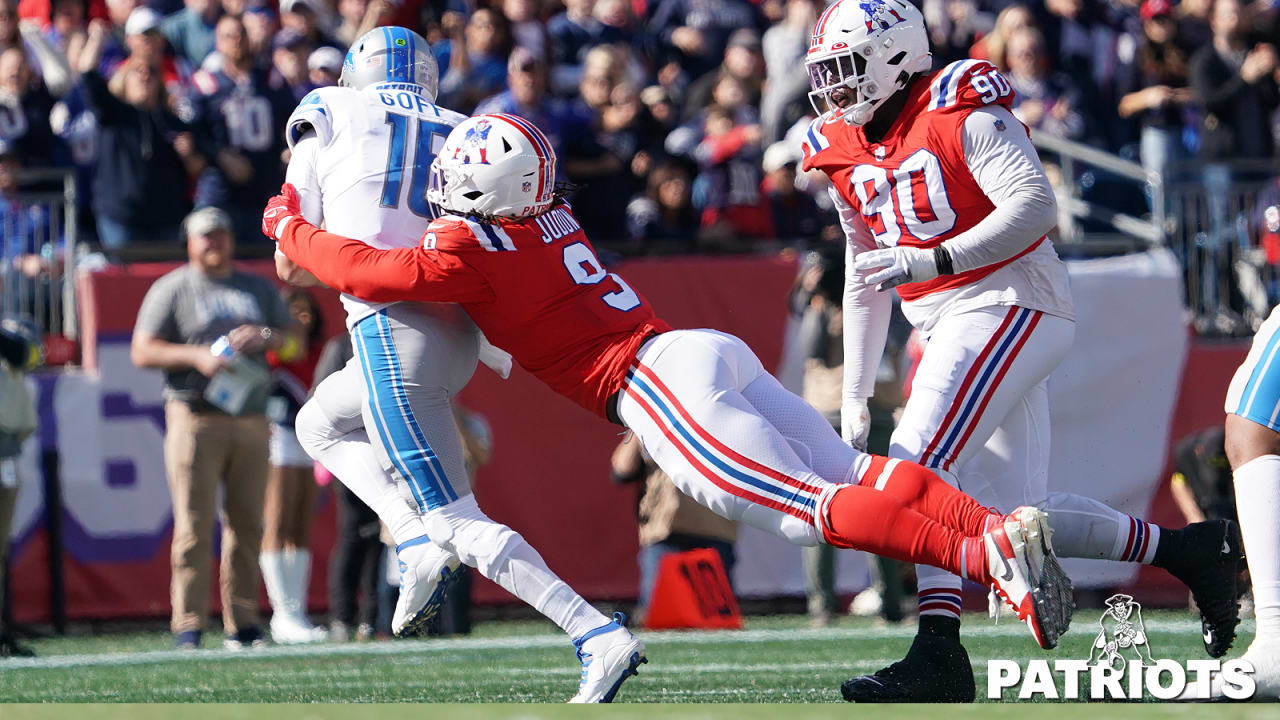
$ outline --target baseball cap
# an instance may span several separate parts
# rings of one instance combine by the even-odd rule
[[[1164,16],[1172,13],[1172,5],[1170,0],[1144,0],[1141,5],[1140,10],[1140,15],[1143,20],[1149,20],[1159,16]]]
[[[125,33],[129,36],[142,34],[159,29],[161,22],[161,15],[152,8],[142,6],[132,10],[125,24]]]
[[[316,15],[322,15],[322,9],[316,0],[282,0],[280,3],[280,12],[294,12],[305,9]]]
[[[762,165],[765,172],[770,173],[783,167],[788,164],[799,164],[799,153],[788,143],[784,141],[779,141],[770,145],[763,154]]]
[[[308,58],[307,65],[309,70],[315,70],[322,69],[337,72],[341,71],[344,59],[343,53],[335,48],[326,46],[318,48],[312,52]]]
[[[522,46],[516,46],[512,51],[509,57],[508,64],[508,72],[531,70],[533,66],[542,66],[542,61],[538,56],[528,49]]]
[[[755,30],[748,28],[740,28],[732,33],[727,43],[727,47],[742,47],[759,52],[762,48],[760,36]]]
[[[290,27],[279,31],[274,35],[271,46],[273,51],[280,49],[292,49],[304,44],[306,40],[305,36]]]
[[[227,213],[216,207],[209,206],[192,211],[184,221],[183,226],[187,236],[201,236],[210,234],[218,229],[232,231],[231,220]]]

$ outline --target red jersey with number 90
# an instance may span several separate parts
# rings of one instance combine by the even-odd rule
[[[880,142],[869,142],[862,127],[849,125],[842,120],[827,122],[820,118],[811,123],[803,143],[804,169],[822,169],[831,179],[834,188],[863,219],[879,247],[905,246],[930,248],[973,227],[995,208],[979,187],[965,160],[962,137],[964,121],[971,110],[990,105],[1010,106],[1013,92],[1009,83],[991,63],[978,60],[962,60],[915,80],[908,90],[908,98],[901,113]],[[1043,237],[1016,256],[1005,261],[955,275],[942,276],[926,282],[903,284],[896,289],[905,301],[972,284],[1038,247]]]

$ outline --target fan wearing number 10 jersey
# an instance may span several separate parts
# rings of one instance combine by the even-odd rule
[[[421,299],[459,303],[491,339],[510,350],[521,365],[553,389],[592,412],[630,429],[681,491],[727,519],[748,523],[799,545],[827,544],[865,549],[909,561],[939,565],[998,590],[1027,622],[1041,647],[1053,647],[1070,620],[1069,583],[1046,544],[1049,530],[1038,510],[1024,507],[1006,516],[993,513],[918,465],[868,455],[845,444],[819,412],[783,388],[739,338],[710,330],[674,330],[656,316],[650,304],[618,275],[604,270],[570,208],[552,190],[556,159],[543,133],[520,117],[501,114],[475,116],[454,129],[434,163],[428,197],[447,213],[430,224],[418,248],[383,250],[319,229],[299,218],[296,196],[288,185],[264,212],[264,232],[278,239],[281,251],[329,285],[370,301]]]
[[[376,512],[394,536],[402,583],[392,623],[396,636],[415,633],[436,614],[464,562],[543,613],[576,640],[579,651],[622,657],[621,668],[600,662],[579,687],[578,701],[609,701],[623,679],[643,657],[643,646],[623,627],[601,614],[556,576],[519,533],[489,518],[477,505],[464,464],[451,401],[472,376],[478,355],[501,373],[505,354],[486,346],[472,322],[457,305],[371,301],[347,293],[342,295],[354,352],[352,362],[320,384],[296,417],[296,431],[303,447]],[[298,187],[302,217],[356,239],[364,248],[413,248],[438,213],[426,198],[429,167],[450,131],[465,117],[434,104],[438,71],[424,39],[400,27],[379,27],[358,39],[346,57],[339,87],[316,89],[302,100],[287,123],[287,140],[293,151],[286,178]],[[284,279],[297,283],[315,280],[277,253],[277,270]]]
[[[1207,652],[1218,658],[1229,649],[1239,617],[1234,597],[1238,534],[1227,522],[1207,523],[1176,531],[1160,528],[1082,496],[1048,492],[1050,423],[1047,380],[1074,342],[1075,322],[1067,272],[1046,235],[1057,222],[1054,195],[1024,125],[1010,112],[1012,86],[990,62],[962,59],[934,72],[922,13],[904,0],[838,0],[823,13],[815,25],[806,61],[817,118],[810,124],[803,143],[804,168],[826,172],[847,239],[844,314],[845,373],[842,412],[843,439],[864,448],[869,424],[867,398],[872,395],[891,310],[890,288],[897,288],[904,314],[927,341],[902,418],[891,439],[890,457],[919,463],[984,504],[999,510],[1034,504],[1047,512],[1059,555],[1157,564],[1190,586],[1200,609]],[[941,568],[918,565],[919,633],[906,658],[872,675],[851,679],[841,688],[847,701],[974,701],[974,674],[959,637],[961,579]]]

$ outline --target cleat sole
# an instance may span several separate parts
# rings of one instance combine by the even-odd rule
[[[436,588],[421,609],[403,626],[393,633],[394,637],[399,638],[415,637],[423,634],[432,620],[437,616],[442,608],[449,589],[460,580],[461,574],[465,569],[460,564],[458,568],[452,569],[445,567],[440,572],[440,580]]]

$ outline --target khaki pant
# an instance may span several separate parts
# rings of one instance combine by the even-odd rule
[[[228,634],[259,625],[258,604],[259,565],[258,558],[262,534],[264,496],[268,470],[268,427],[264,416],[231,417],[215,413],[193,413],[184,402],[166,403],[165,463],[173,505],[174,529],[171,551],[171,628],[174,633],[203,629],[209,610],[211,536],[220,486],[224,488],[223,509],[219,516],[222,526],[220,586],[224,630]]]

